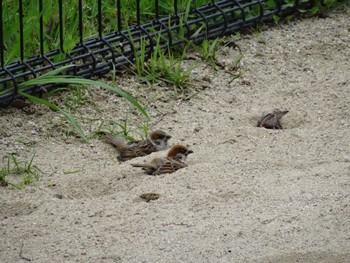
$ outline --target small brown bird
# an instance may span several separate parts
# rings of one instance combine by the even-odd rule
[[[168,173],[172,173],[180,169],[189,166],[185,162],[188,155],[194,152],[193,151],[184,146],[180,145],[174,145],[168,152],[167,157],[162,157],[154,158],[150,163],[142,164],[132,164],[133,167],[141,167],[147,174],[152,175],[158,175]]]
[[[117,158],[120,162],[126,161],[132,159],[136,157],[145,156],[157,151],[165,150],[169,148],[168,141],[171,137],[171,136],[164,132],[160,130],[156,130],[151,132],[146,140],[127,142],[118,138],[117,138],[110,134],[106,134],[105,141],[115,146],[119,155]]]
[[[269,129],[282,129],[282,124],[281,126],[280,120],[285,114],[289,112],[290,111],[282,111],[276,110],[272,113],[270,113],[261,117],[258,122],[258,127],[263,127]]]

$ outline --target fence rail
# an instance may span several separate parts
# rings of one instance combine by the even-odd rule
[[[83,0],[78,0],[78,42],[69,50],[65,47],[64,8],[62,0],[58,0],[58,31],[59,47],[46,52],[48,39],[43,29],[51,21],[44,23],[44,9],[53,7],[43,5],[43,0],[37,0],[38,16],[32,22],[38,24],[39,33],[37,54],[26,57],[26,43],[28,36],[23,28],[25,16],[22,0],[18,0],[19,46],[19,60],[6,64],[5,59],[7,52],[12,51],[10,46],[5,47],[5,39],[4,24],[14,23],[4,16],[3,0],[0,0],[0,60],[1,64],[0,73],[0,106],[7,105],[17,98],[19,90],[38,95],[55,87],[53,83],[44,87],[36,86],[22,88],[21,83],[37,77],[52,70],[65,65],[74,64],[66,73],[86,78],[105,75],[114,68],[119,69],[127,66],[135,61],[135,57],[144,49],[146,59],[151,56],[157,41],[162,49],[166,49],[190,41],[196,44],[200,43],[205,39],[211,39],[236,32],[244,28],[255,26],[258,22],[271,21],[275,16],[284,17],[301,9],[306,10],[311,8],[314,4],[314,0],[291,0],[287,1],[273,0],[228,0],[214,1],[197,7],[195,0],[191,2],[190,8],[180,12],[178,8],[178,1],[174,0],[172,13],[165,16],[160,14],[160,5],[159,0],[154,0],[154,19],[145,22],[141,22],[140,0],[136,0],[136,14],[135,25],[127,25],[123,30],[122,23],[123,8],[120,0],[115,1],[117,28],[112,32],[104,34],[103,21],[103,6],[106,1],[98,0],[97,3],[96,32],[94,37],[86,39],[84,35],[83,8]]]

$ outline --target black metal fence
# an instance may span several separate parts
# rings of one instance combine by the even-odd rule
[[[18,95],[19,90],[38,95],[44,91],[39,85],[23,89],[21,83],[39,76],[49,71],[65,65],[74,64],[67,73],[73,75],[89,78],[93,76],[103,76],[114,68],[122,68],[135,61],[135,57],[144,49],[146,59],[151,56],[157,41],[163,50],[180,44],[189,41],[199,44],[205,39],[210,39],[233,33],[248,27],[254,27],[257,23],[272,20],[274,16],[285,17],[301,9],[306,10],[311,8],[314,4],[314,0],[231,0],[211,1],[207,4],[197,7],[195,0],[192,1],[190,7],[184,11],[179,11],[177,0],[173,0],[173,12],[165,16],[160,14],[159,9],[160,5],[159,0],[147,3],[154,6],[155,13],[154,19],[141,23],[140,0],[135,1],[136,17],[134,25],[122,25],[123,6],[121,6],[121,0],[115,0],[117,28],[112,32],[104,34],[103,23],[103,6],[106,1],[97,0],[98,10],[96,20],[96,32],[95,37],[86,39],[84,35],[83,14],[83,0],[78,0],[78,28],[79,40],[71,50],[65,50],[64,18],[63,13],[64,6],[61,0],[57,2],[59,48],[47,51],[47,39],[44,30],[44,8],[54,8],[47,1],[37,0],[38,15],[32,22],[38,24],[38,52],[26,58],[26,42],[28,37],[23,28],[25,16],[22,0],[18,0],[19,45],[20,49],[19,59],[6,65],[5,58],[6,52],[11,52],[11,47],[4,45],[4,41],[7,37],[3,25],[7,23],[14,23],[4,16],[3,0],[0,0],[0,60],[1,64],[0,73],[0,106],[6,105],[13,101]],[[55,86],[54,84],[45,86],[45,92]]]

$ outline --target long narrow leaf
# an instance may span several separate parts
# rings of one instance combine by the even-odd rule
[[[65,65],[67,66],[63,66],[59,68],[53,70],[45,74],[38,77],[37,79],[44,78],[47,76],[53,76],[57,75],[65,70],[69,68],[74,67],[74,65]]]
[[[78,78],[70,76],[47,76],[43,77],[43,75],[41,78],[33,79],[28,81],[21,84],[20,87],[25,87],[34,85],[47,84],[59,83],[68,84],[73,84],[92,85],[99,86],[116,94],[126,99],[130,102],[141,112],[149,119],[148,115],[144,109],[132,95],[124,90],[120,88],[113,87],[105,83],[98,81],[80,78]]]
[[[87,141],[86,136],[85,136],[83,131],[80,126],[77,122],[72,115],[58,107],[50,102],[40,98],[36,97],[24,92],[20,91],[19,92],[20,94],[25,97],[32,101],[33,101],[42,105],[44,105],[50,108],[55,111],[61,112],[68,120],[73,126],[75,129],[84,140]]]

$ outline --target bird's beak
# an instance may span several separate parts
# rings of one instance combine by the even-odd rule
[[[192,150],[188,150],[186,153],[186,155],[188,155],[194,152]]]

